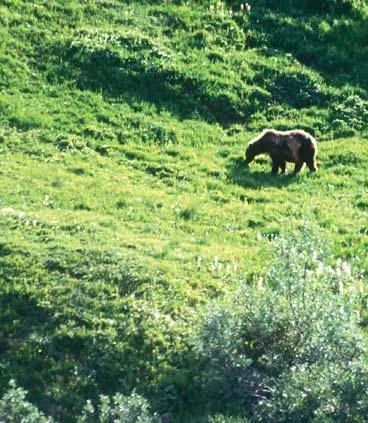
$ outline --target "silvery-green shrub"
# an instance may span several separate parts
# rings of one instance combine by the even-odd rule
[[[236,400],[237,406],[247,410],[255,421],[299,422],[318,421],[342,421],[361,422],[368,413],[368,369],[364,360],[367,348],[359,329],[359,315],[357,305],[359,280],[348,263],[341,260],[334,260],[327,250],[326,245],[317,228],[307,224],[298,234],[280,238],[275,241],[275,259],[270,271],[254,285],[242,281],[236,293],[210,306],[201,323],[194,345],[202,363],[202,383],[209,396],[209,400],[224,404]]]
[[[150,412],[150,407],[148,401],[137,393],[133,392],[130,396],[125,396],[119,393],[115,394],[112,398],[105,395],[101,395],[99,405],[95,408],[89,400],[84,408],[82,416],[78,419],[78,423],[157,423],[160,421],[157,415]]]
[[[41,412],[40,412],[36,406],[26,400],[26,396],[27,392],[23,389],[17,386],[14,380],[9,382],[9,387],[0,400],[0,422],[13,423],[51,423],[52,419],[47,417]]]

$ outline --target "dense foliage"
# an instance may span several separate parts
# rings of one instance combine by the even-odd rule
[[[149,406],[146,400],[134,392],[129,396],[124,396],[120,394],[115,394],[111,399],[107,396],[101,395],[98,406],[94,407],[90,401],[87,402],[81,415],[75,419],[79,423],[88,423],[92,422],[107,423],[157,423],[159,420],[157,415],[150,414]],[[52,423],[53,419],[47,418],[33,405],[26,400],[26,396],[27,392],[22,389],[17,387],[14,381],[11,381],[8,389],[0,400],[0,416],[6,423]]]
[[[245,412],[251,412],[254,421],[303,422],[342,421],[363,422],[368,412],[368,369],[365,360],[367,346],[360,332],[355,303],[359,298],[356,281],[349,264],[340,260],[334,267],[326,266],[326,247],[321,241],[319,232],[313,234],[312,227],[305,227],[301,235],[279,239],[275,244],[276,260],[265,280],[260,279],[254,287],[244,284],[231,296],[217,305],[211,305],[210,310],[204,317],[196,347],[204,363],[203,378],[207,391],[214,395],[213,399],[223,404],[227,401],[236,402],[243,407]]]
[[[53,419],[49,419],[32,404],[26,400],[26,392],[22,388],[18,388],[13,379],[9,385],[9,389],[4,394],[0,400],[0,420],[9,423],[17,423],[21,422],[26,423],[51,423]]]

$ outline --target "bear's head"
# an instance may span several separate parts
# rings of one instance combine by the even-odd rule
[[[249,163],[251,163],[254,159],[257,153],[255,146],[253,143],[251,143],[247,146],[246,151],[246,157],[245,166],[248,167]]]
[[[258,137],[249,142],[246,151],[246,161],[245,163],[246,167],[252,162],[257,155],[267,153],[270,151],[270,147],[274,144],[275,140],[275,136],[273,130],[264,130]]]

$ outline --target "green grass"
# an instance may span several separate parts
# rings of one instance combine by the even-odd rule
[[[367,276],[368,221],[367,64],[363,41],[367,35],[366,12],[306,12],[274,10],[267,2],[253,6],[251,15],[230,14],[228,6],[211,10],[208,3],[171,4],[106,1],[96,2],[4,1],[1,7],[0,140],[0,311],[3,322],[0,331],[0,386],[5,388],[9,379],[14,377],[41,409],[62,421],[73,421],[88,398],[138,389],[163,413],[173,403],[175,412],[186,409],[198,418],[196,398],[188,394],[193,380],[188,338],[199,311],[208,301],[227,292],[241,278],[253,282],[266,273],[271,262],[272,238],[308,221],[316,222],[336,257],[350,259]],[[243,160],[246,143],[267,125],[282,129],[298,127],[311,131],[319,141],[319,173],[311,175],[305,170],[298,177],[270,175],[270,159],[261,157],[246,171]],[[351,50],[343,46],[345,30],[351,38]]]
[[[269,266],[272,237],[311,220],[319,225],[336,255],[353,261],[359,258],[359,268],[366,274],[368,266],[365,252],[368,246],[367,231],[367,145],[356,139],[321,143],[319,157],[321,169],[315,176],[304,171],[297,179],[290,176],[271,177],[269,160],[260,159],[248,171],[241,167],[243,143],[228,139],[226,145],[207,145],[201,148],[174,147],[164,148],[133,145],[110,157],[101,156],[93,151],[60,153],[53,147],[40,156],[4,150],[1,160],[2,199],[0,212],[1,238],[2,305],[5,318],[2,336],[4,364],[2,382],[13,376],[46,406],[62,388],[60,403],[77,410],[85,396],[131,389],[137,385],[149,392],[164,378],[176,385],[175,367],[181,364],[197,308],[224,292],[238,279],[256,280]],[[223,157],[219,152],[231,149],[231,156]],[[82,374],[73,375],[76,366]]]

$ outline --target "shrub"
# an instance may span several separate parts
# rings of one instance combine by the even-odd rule
[[[234,417],[226,416],[219,414],[217,414],[213,416],[209,416],[208,423],[247,423],[248,421],[243,418],[239,417]]]
[[[330,120],[333,128],[344,126],[348,129],[353,129],[362,130],[366,127],[366,123],[368,119],[368,100],[364,100],[364,99],[357,95],[350,95],[338,104],[334,104],[331,109]]]
[[[364,423],[368,411],[367,388],[367,367],[353,360],[352,362],[341,363],[340,361],[336,363],[331,362],[321,365],[296,366],[278,378],[277,387],[271,399],[260,406],[257,412],[255,421],[266,422],[272,421],[283,422],[311,422],[316,423],[339,422]]]
[[[83,414],[77,419],[78,423],[88,423],[92,422],[107,423],[158,423],[160,418],[155,414],[151,414],[149,405],[146,399],[139,395],[133,392],[130,396],[124,396],[119,393],[115,394],[112,398],[104,395],[100,396],[100,403],[96,409],[89,400],[84,408]]]
[[[48,418],[33,405],[25,399],[27,392],[21,388],[17,387],[15,381],[10,381],[8,389],[0,400],[0,421],[8,423],[51,423],[53,419]]]
[[[211,306],[210,311],[204,316],[195,345],[203,364],[202,383],[211,400],[229,404],[229,398],[233,398],[232,406],[241,407],[245,410],[252,410],[255,421],[351,421],[362,421],[368,410],[368,395],[364,388],[368,383],[367,369],[363,358],[367,348],[358,328],[358,320],[355,307],[354,275],[348,263],[338,261],[334,267],[325,264],[330,257],[317,231],[306,226],[298,237],[278,238],[275,242],[275,262],[265,280],[260,279],[256,288],[242,282],[236,294]]]
[[[298,108],[307,107],[318,104],[322,104],[327,98],[327,94],[326,89],[321,78],[318,77],[311,73],[310,73],[295,70],[282,73],[274,80],[271,87],[271,91],[274,99],[280,103],[286,103]]]

